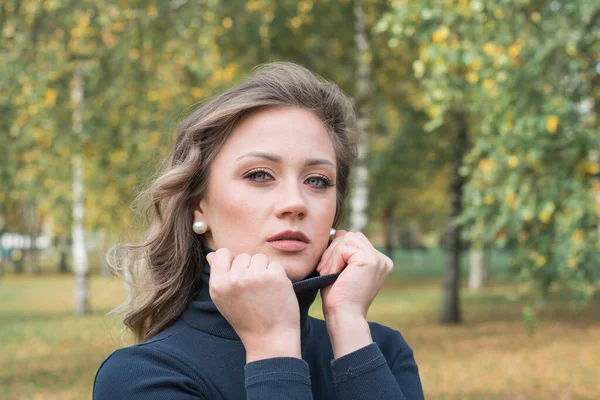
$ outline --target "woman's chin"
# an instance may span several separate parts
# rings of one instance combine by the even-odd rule
[[[292,282],[296,282],[306,278],[313,272],[315,271],[317,264],[316,262],[307,263],[306,260],[277,260],[283,267],[288,277]]]

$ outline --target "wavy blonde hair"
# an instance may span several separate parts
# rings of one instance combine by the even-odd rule
[[[297,107],[309,110],[319,117],[330,133],[336,154],[337,168],[337,205],[334,226],[339,226],[345,214],[345,201],[349,188],[350,167],[356,156],[355,116],[350,100],[336,85],[317,76],[301,66],[289,63],[276,63],[259,66],[248,80],[201,105],[180,124],[168,165],[148,189],[141,193],[137,200],[142,200],[150,226],[144,238],[140,243],[121,246],[124,256],[112,264],[116,273],[129,284],[128,298],[113,312],[124,313],[124,324],[140,343],[154,336],[177,319],[200,290],[201,280],[201,267],[205,253],[201,240],[192,230],[193,213],[208,186],[211,164],[236,125],[246,116],[255,111],[276,107]]]

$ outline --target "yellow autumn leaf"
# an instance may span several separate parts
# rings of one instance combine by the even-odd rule
[[[469,68],[475,71],[479,71],[483,66],[482,60],[478,57],[476,58],[475,58],[468,63]]]
[[[110,154],[109,159],[111,164],[115,166],[119,166],[123,165],[126,159],[126,154],[124,150],[123,149],[119,149]]]
[[[548,223],[550,219],[552,213],[547,210],[543,210],[545,211],[540,212],[539,217],[540,221],[544,223]]]
[[[132,48],[128,53],[129,58],[132,60],[136,60],[139,58],[140,54],[140,53],[138,49]]]
[[[467,73],[465,77],[468,82],[472,84],[478,83],[479,77],[478,73],[474,71],[471,71]]]
[[[492,89],[495,85],[495,81],[489,78],[487,78],[482,82],[482,86],[486,89],[488,90]]]
[[[312,9],[313,5],[311,1],[300,1],[297,6],[298,11],[299,11],[302,13],[306,13],[310,11]]]
[[[543,255],[539,255],[536,259],[536,265],[537,267],[541,267],[545,265],[547,262],[547,257]]]
[[[491,56],[495,54],[495,45],[491,42],[487,42],[483,47],[484,52],[488,55]]]
[[[520,53],[521,49],[520,46],[514,44],[510,46],[508,52],[509,56],[513,58],[517,57]]]
[[[45,131],[42,129],[38,127],[37,127],[32,130],[32,135],[35,141],[40,141],[43,139]]]
[[[229,29],[231,28],[233,24],[233,20],[229,17],[224,17],[222,21],[222,25],[225,29]]]
[[[572,235],[572,239],[575,244],[579,244],[578,245],[583,243],[585,237],[584,233],[581,229],[577,229],[573,231]]]
[[[245,7],[248,12],[259,11],[261,11],[264,7],[264,3],[261,1],[253,0],[249,0],[248,2],[247,0]]]
[[[599,173],[600,171],[600,164],[598,163],[591,163],[593,164],[589,164],[586,170],[586,172],[590,175],[595,175]]]
[[[432,105],[426,108],[426,110],[427,114],[431,117],[433,118],[439,116],[441,113],[441,109],[436,105]]]
[[[550,115],[547,119],[546,124],[547,130],[551,133],[556,133],[559,122],[559,118],[555,115]]]
[[[569,258],[567,263],[568,267],[572,269],[576,267],[577,265],[577,259],[574,257],[570,257],[572,258]]]
[[[496,167],[496,162],[494,159],[486,158],[482,158],[478,163],[478,167],[482,172],[485,177],[489,177],[494,171]]]
[[[448,38],[450,31],[448,27],[444,26],[442,26],[432,34],[432,40],[435,42],[441,42]]]
[[[90,16],[87,14],[82,14],[77,17],[78,26],[87,27],[89,24],[90,20]]]
[[[147,8],[147,14],[151,17],[153,18],[157,16],[158,15],[158,11],[156,7],[153,5],[151,5],[151,6]]]
[[[54,89],[48,88],[45,93],[45,101],[46,105],[51,107],[55,105],[57,97],[57,91]]]
[[[509,167],[510,168],[514,168],[519,165],[519,158],[513,155],[509,157],[508,158],[507,163]]]
[[[197,98],[202,96],[202,89],[199,87],[193,87],[190,91],[190,92],[192,96]]]
[[[113,34],[112,36],[112,31],[110,27],[105,27],[102,32],[102,38],[104,42],[109,48],[113,47],[116,41],[115,40]]]
[[[510,207],[514,204],[516,197],[516,196],[515,192],[511,189],[507,189],[505,195],[505,204],[509,206]]]

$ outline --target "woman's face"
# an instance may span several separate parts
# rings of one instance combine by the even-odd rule
[[[209,231],[204,234],[206,244],[213,249],[226,248],[234,253],[265,254],[269,259],[281,263],[291,281],[301,280],[313,271],[327,246],[329,233],[333,223],[336,210],[336,158],[332,142],[326,128],[319,118],[308,110],[297,108],[273,108],[252,114],[237,125],[212,163],[207,192],[194,213],[194,219],[207,221]]]

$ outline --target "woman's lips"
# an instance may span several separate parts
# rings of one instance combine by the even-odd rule
[[[308,247],[308,243],[302,241],[296,240],[292,240],[285,239],[281,240],[269,241],[267,242],[276,250],[283,252],[299,252],[304,250]]]

